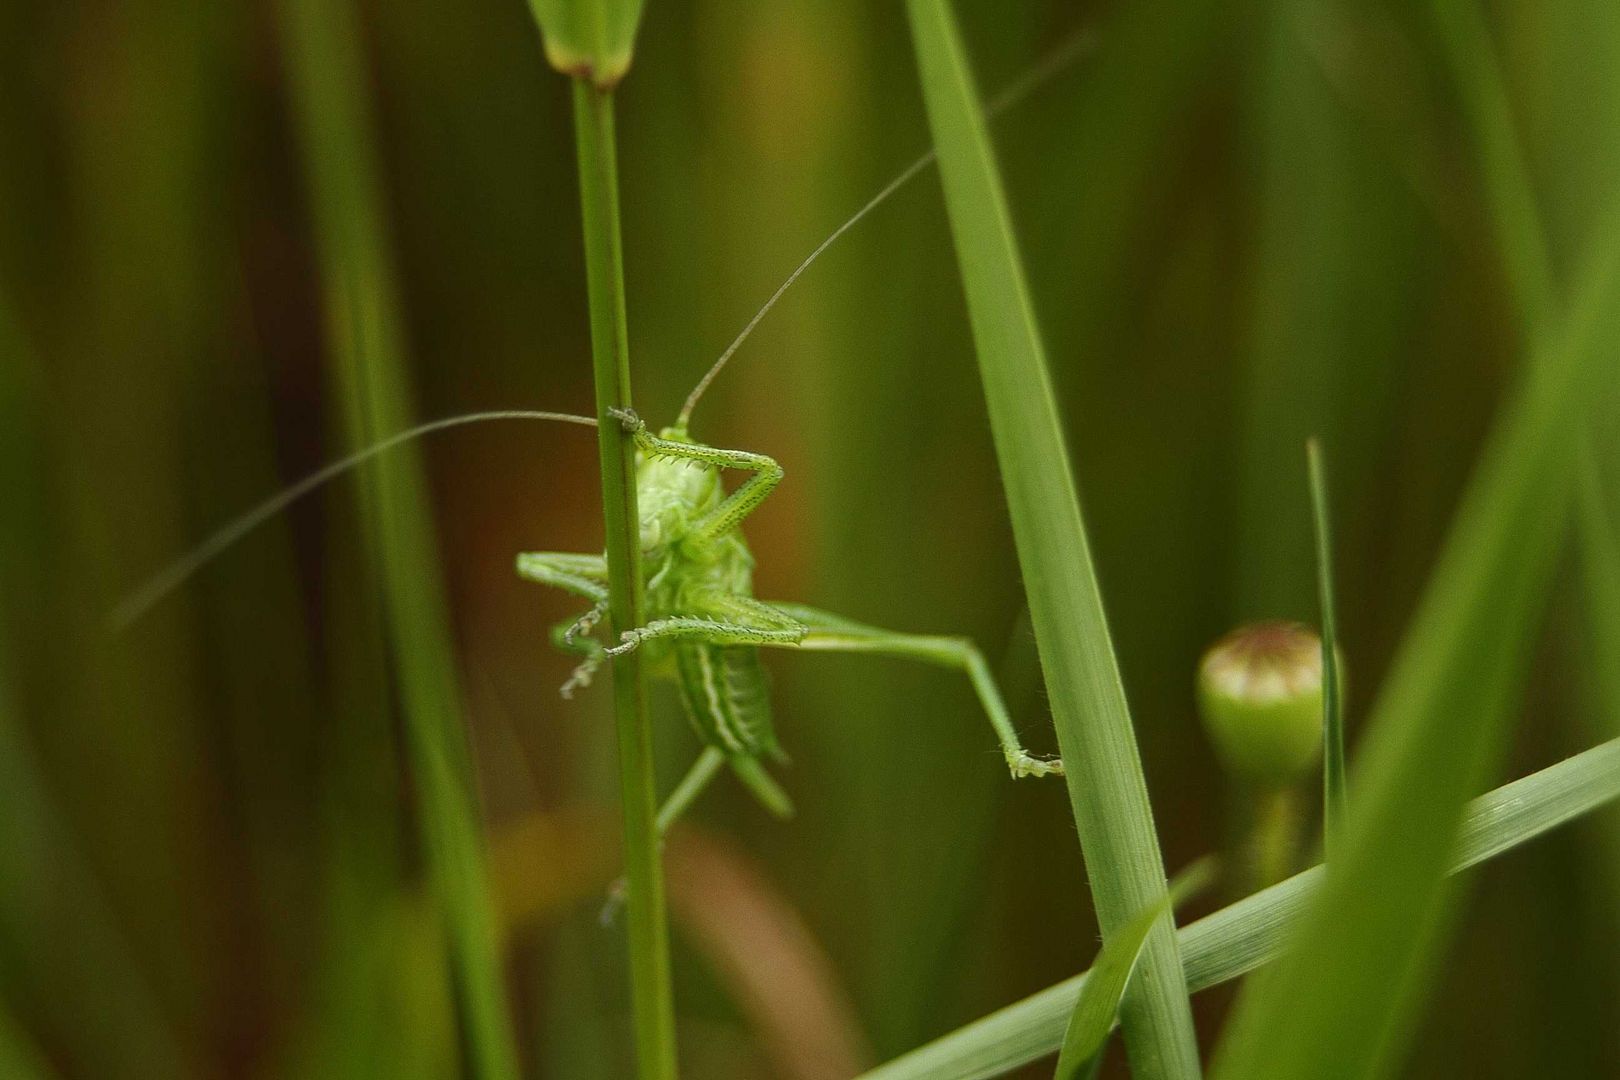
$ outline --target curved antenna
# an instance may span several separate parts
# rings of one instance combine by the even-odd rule
[[[685,430],[698,402],[747,338],[793,284],[831,245],[918,174],[936,161],[937,151],[931,148],[896,175],[850,217],[830,233],[788,276],[770,296],[698,382],[685,401],[677,419],[676,427]],[[993,120],[1068,67],[1093,46],[1096,38],[1088,29],[1071,35],[993,98],[984,110],[985,119]]]
[[[357,465],[412,440],[447,429],[484,422],[512,420],[563,422],[593,427],[598,423],[593,418],[567,413],[527,410],[500,410],[464,414],[428,422],[397,433],[325,465],[222,526],[208,538],[134,589],[109,613],[108,622],[115,632],[127,629],[214,558],[288,506]]]

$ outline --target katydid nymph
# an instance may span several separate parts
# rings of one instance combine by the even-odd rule
[[[787,815],[792,805],[763,763],[784,758],[774,734],[767,683],[759,652],[763,648],[859,653],[910,659],[958,671],[967,677],[1014,777],[1062,775],[1063,762],[1026,753],[983,655],[964,637],[906,633],[874,627],[797,603],[756,599],[753,594],[753,558],[740,526],[783,479],[782,467],[763,454],[708,445],[692,438],[688,429],[695,405],[738,348],[793,283],[832,243],[934,161],[931,149],[899,174],[820,244],[783,282],[692,390],[674,424],[653,434],[636,414],[618,410],[604,420],[623,425],[637,446],[636,482],[647,623],[624,632],[618,641],[600,642],[596,633],[607,612],[608,578],[604,554],[535,551],[517,556],[517,573],[529,580],[564,590],[590,603],[588,609],[553,628],[553,643],[582,659],[562,689],[565,697],[588,683],[599,668],[631,650],[643,650],[651,674],[673,680],[704,749],[657,816],[662,833],[724,767],[728,767],[770,811]],[[595,426],[593,417],[535,410],[503,410],[448,417],[405,430],[331,463],[238,517],[126,597],[110,616],[115,627],[127,627],[237,540],[309,492],[369,459],[417,438],[454,427],[501,420],[540,420]],[[1090,41],[1080,36],[1067,42],[985,110],[994,116],[1069,64]],[[748,474],[732,491],[721,477],[728,470]]]
[[[780,758],[759,649],[766,647],[867,653],[910,658],[960,670],[967,675],[1000,742],[1007,765],[1015,777],[1062,773],[1061,761],[1036,758],[1024,750],[981,652],[966,638],[908,634],[868,626],[800,604],[754,599],[752,581],[754,560],[739,525],[783,479],[782,467],[763,454],[712,447],[690,439],[684,418],[654,436],[633,412],[615,413],[638,447],[636,479],[648,623],[623,633],[619,642],[605,646],[591,635],[608,611],[607,566],[600,555],[550,552],[520,554],[517,571],[527,579],[565,590],[592,602],[587,612],[554,628],[553,642],[585,657],[563,688],[565,696],[586,683],[602,662],[636,648],[645,650],[652,673],[676,680],[686,713],[706,748],[659,814],[660,828],[666,827],[725,763],[773,813],[789,812],[786,796],[763,768],[761,758]],[[733,491],[726,492],[720,476],[726,468],[752,474]]]

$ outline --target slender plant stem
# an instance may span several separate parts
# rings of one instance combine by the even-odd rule
[[[578,78],[574,82],[575,125],[590,310],[594,376],[610,597],[610,622],[615,635],[644,623],[633,443],[611,410],[631,408],[631,396],[612,93]],[[666,908],[658,841],[651,737],[640,654],[633,651],[615,659],[612,678],[620,763],[634,1034],[640,1078],[658,1080],[676,1077],[675,1032]]]
[[[1323,737],[1323,851],[1330,855],[1345,816],[1346,765],[1343,718],[1343,694],[1338,645],[1330,516],[1324,467],[1319,442],[1313,438],[1307,444],[1308,470],[1314,517],[1322,649]]]

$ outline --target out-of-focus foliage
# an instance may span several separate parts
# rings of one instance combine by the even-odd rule
[[[0,663],[10,705],[0,716],[0,1015],[63,1077],[332,1076],[321,1033],[353,1029],[347,1069],[454,1076],[462,1048],[441,930],[426,905],[416,777],[406,761],[350,487],[341,484],[250,537],[122,638],[102,621],[120,595],[231,514],[339,452],[317,238],[280,37],[269,5],[152,0],[0,4]],[[1032,1],[954,4],[980,85],[992,93],[1081,26],[1095,43],[1076,67],[997,121],[992,135],[1045,341],[1167,865],[1179,866],[1221,845],[1222,781],[1192,710],[1196,657],[1233,624],[1315,615],[1305,435],[1321,434],[1333,477],[1340,643],[1355,674],[1346,716],[1351,752],[1431,567],[1488,424],[1528,354],[1463,102],[1423,4]],[[1082,969],[1097,938],[1061,785],[1010,784],[966,687],[938,672],[860,657],[768,656],[798,818],[779,824],[726,784],[704,797],[693,822],[751,859],[750,873],[802,930],[794,985],[825,987],[820,1008],[765,1014],[712,941],[742,904],[733,888],[701,892],[721,912],[675,928],[681,1051],[688,1074],[721,1079],[779,1073],[790,1026],[875,1063]],[[898,628],[973,634],[999,668],[1031,749],[1053,749],[938,179],[926,174],[850,233],[782,301],[695,414],[695,436],[777,456],[788,479],[749,523],[760,589]],[[617,103],[636,405],[658,424],[799,258],[928,143],[908,31],[899,4],[657,0],[646,5]],[[531,425],[463,429],[422,444],[479,797],[497,882],[533,896],[502,895],[506,988],[527,1076],[623,1077],[628,1028],[621,935],[597,923],[607,827],[564,831],[542,864],[499,861],[535,821],[595,821],[615,805],[612,733],[604,696],[556,697],[571,664],[545,638],[570,603],[513,577],[515,551],[601,546],[596,457],[588,432]],[[402,328],[421,419],[501,405],[590,411],[589,354],[568,84],[546,65],[524,0],[472,0],[452,5],[361,2],[361,82],[375,106],[384,217],[395,244]],[[1612,1075],[1620,1070],[1620,818],[1607,812],[1482,868],[1425,1010],[1407,1075]],[[1507,1],[1485,7],[1561,297],[1620,174],[1620,19],[1608,0]],[[1564,562],[1499,783],[1615,733],[1590,638],[1584,571]],[[693,748],[676,702],[654,695],[665,787]],[[1613,526],[1620,461],[1606,436],[1589,463]],[[1232,997],[1214,989],[1193,999],[1206,1054]]]

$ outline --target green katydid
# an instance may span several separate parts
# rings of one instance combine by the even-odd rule
[[[691,440],[683,420],[654,436],[633,412],[614,414],[636,440],[638,505],[649,623],[622,633],[619,643],[603,646],[591,634],[607,612],[607,569],[602,555],[550,552],[520,554],[517,571],[525,578],[574,593],[593,604],[584,614],[556,626],[553,642],[585,657],[563,688],[564,695],[589,682],[592,673],[608,659],[637,648],[646,650],[651,672],[676,680],[686,712],[706,748],[659,814],[665,828],[726,763],[769,810],[786,814],[790,804],[759,760],[780,755],[771,721],[770,702],[758,652],[762,647],[869,653],[915,659],[963,671],[969,678],[999,740],[1014,777],[1062,773],[1061,762],[1037,758],[1024,751],[983,656],[966,638],[909,634],[875,628],[796,603],[759,601],[752,594],[753,557],[739,526],[782,480],[782,467],[762,454],[713,447]],[[726,468],[752,474],[728,494],[719,475]]]
[[[775,291],[693,389],[674,424],[655,435],[630,411],[613,415],[635,439],[641,540],[649,622],[604,645],[593,636],[607,611],[607,565],[600,553],[532,552],[517,556],[519,575],[589,600],[590,609],[553,629],[554,644],[583,658],[562,689],[565,697],[588,682],[601,665],[633,649],[645,649],[652,673],[676,680],[684,706],[705,748],[658,813],[660,833],[687,808],[724,766],[730,769],[770,811],[786,815],[792,804],[761,762],[782,757],[772,726],[769,696],[758,650],[765,647],[875,654],[916,660],[965,673],[988,718],[1013,777],[1063,774],[1062,761],[1035,757],[1024,750],[985,659],[967,638],[906,633],[872,627],[797,603],[758,601],[752,592],[753,557],[739,526],[782,480],[782,467],[764,454],[708,446],[690,437],[689,420],[698,401],[747,337],[794,282],[831,244],[935,160],[932,149],[900,173],[810,253]],[[240,538],[303,496],[369,459],[422,436],[456,427],[500,420],[541,420],[595,426],[592,417],[537,410],[502,410],[449,417],[408,429],[326,465],[230,522],[126,597],[110,615],[114,627],[127,627]],[[1068,41],[996,99],[986,112],[993,116],[1066,67],[1090,41],[1080,35]],[[751,473],[735,490],[727,491],[720,476],[725,469]]]

